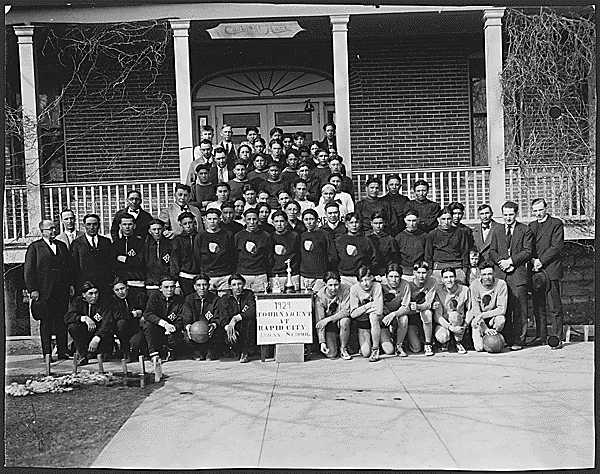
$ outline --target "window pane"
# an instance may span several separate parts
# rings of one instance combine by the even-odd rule
[[[487,145],[487,120],[485,116],[477,116],[472,118],[473,124],[473,162],[474,166],[488,166]]]
[[[260,113],[238,113],[236,114],[223,114],[223,123],[229,125],[234,128],[238,127],[243,128],[252,126],[256,127],[260,127]]]
[[[275,120],[276,126],[293,126],[312,125],[312,112],[275,112]]]

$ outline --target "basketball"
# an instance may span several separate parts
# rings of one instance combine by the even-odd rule
[[[208,335],[208,322],[204,319],[202,319],[193,323],[190,328],[190,338],[195,342],[201,344],[207,342],[209,338]]]
[[[491,353],[500,353],[505,346],[505,341],[501,333],[497,333],[494,335],[485,335],[483,339],[483,346],[486,352]]]

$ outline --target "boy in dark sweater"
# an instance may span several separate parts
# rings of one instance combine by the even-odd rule
[[[235,221],[235,206],[233,202],[226,202],[221,205],[221,221],[220,226],[221,228],[230,232],[234,235],[243,230],[244,226],[238,222]]]
[[[441,209],[439,204],[428,199],[427,195],[429,188],[429,184],[424,180],[418,180],[412,185],[416,196],[416,200],[411,200],[405,204],[405,213],[409,210],[416,210],[419,216],[419,220],[416,226],[422,231],[427,233],[436,228],[438,224],[437,219],[440,214]]]
[[[258,212],[254,209],[249,209],[244,212],[244,217],[246,224],[246,228],[237,233],[234,238],[234,244],[238,254],[237,267],[237,272],[243,276],[246,282],[247,287],[255,292],[264,292],[268,286],[268,277],[273,266],[273,240],[269,233],[259,230],[258,225]]]
[[[325,285],[322,278],[326,271],[335,269],[338,262],[338,256],[334,240],[331,234],[321,229],[317,228],[318,216],[315,210],[309,209],[303,212],[302,217],[303,222],[307,230],[300,237],[300,254],[301,262],[300,266],[301,288],[315,292]]]
[[[340,213],[339,204],[334,201],[325,204],[326,221],[322,224],[320,228],[332,234],[334,240],[346,233],[347,230],[346,227],[340,218]]]
[[[234,237],[232,233],[220,227],[221,215],[221,211],[215,209],[211,209],[206,212],[205,218],[206,226],[206,232],[197,235],[194,245],[194,258],[199,264],[199,269],[208,276],[211,290],[217,291],[220,296],[224,294],[229,288],[228,282],[229,276],[236,270],[236,255],[234,243]]]
[[[272,235],[274,246],[274,263],[270,280],[270,287],[274,292],[276,287],[283,291],[287,281],[287,262],[289,259],[292,272],[292,282],[296,291],[300,290],[300,238],[299,234],[288,226],[288,215],[283,211],[279,210],[274,212],[272,216],[272,220],[275,231]]]
[[[376,212],[383,216],[387,225],[386,232],[390,233],[398,227],[397,218],[396,213],[390,202],[378,197],[380,192],[381,184],[380,180],[376,178],[370,178],[366,184],[366,190],[367,196],[363,199],[357,202],[355,206],[355,211],[360,217],[362,227],[366,229],[370,228],[371,216]]]
[[[219,359],[223,346],[223,327],[225,323],[220,317],[218,308],[220,298],[209,290],[209,282],[210,278],[207,275],[201,274],[194,279],[194,293],[187,296],[184,303],[182,312],[183,334],[183,341],[196,360],[205,360],[210,361]],[[197,343],[193,341],[190,333],[190,329],[193,323],[201,320],[206,321],[208,328],[208,341],[204,343]]]
[[[159,292],[159,285],[161,277],[170,273],[170,260],[171,256],[172,240],[163,236],[164,222],[159,219],[155,219],[150,223],[148,232],[149,236],[146,240],[143,249],[143,266],[146,272],[145,281],[147,297],[149,297],[155,292]]]
[[[398,220],[398,228],[390,230],[391,235],[395,236],[405,228],[404,218],[405,216],[405,207],[409,200],[407,196],[401,194],[402,184],[400,176],[396,175],[392,175],[387,178],[386,186],[388,192],[381,199],[390,203],[395,210]]]
[[[143,265],[143,250],[144,241],[140,236],[134,235],[135,223],[134,217],[128,214],[122,214],[119,218],[120,237],[114,240],[111,245],[111,262],[115,276],[125,280],[131,291],[136,297],[138,293],[145,293],[145,273]]]
[[[367,237],[372,241],[377,253],[377,264],[373,263],[372,267],[374,274],[381,277],[386,281],[385,278],[387,267],[390,263],[398,263],[399,253],[398,245],[394,237],[385,232],[385,219],[380,213],[374,213],[371,218],[371,230],[366,233]]]
[[[439,227],[428,234],[426,238],[425,253],[425,260],[433,270],[433,276],[439,281],[441,281],[441,270],[444,268],[451,268],[456,270],[456,279],[460,284],[465,284],[466,280],[466,273],[469,266],[469,247],[466,233],[452,226],[452,214],[449,208],[447,207],[443,209],[439,218]]]
[[[305,162],[299,166],[298,170],[298,174],[299,178],[305,181],[307,186],[307,192],[306,199],[312,202],[316,205],[318,204],[321,195],[321,191],[322,185],[321,180],[313,174],[309,166]]]
[[[167,361],[175,359],[182,348],[183,312],[184,300],[182,296],[175,294],[176,282],[173,277],[166,276],[161,279],[159,287],[160,291],[152,295],[149,299],[143,314],[144,321],[142,326],[147,343],[150,357],[159,355]]]
[[[188,212],[184,212],[178,216],[178,220],[182,229],[182,233],[178,235],[173,239],[170,263],[170,273],[177,281],[178,294],[182,294],[185,297],[193,292],[193,280],[200,271],[194,258],[194,244],[197,234],[194,215]]]
[[[406,227],[403,231],[396,235],[395,239],[398,245],[399,255],[399,261],[403,271],[402,278],[411,282],[414,265],[424,260],[425,250],[425,239],[427,234],[417,227],[419,216],[418,211],[413,210],[406,211],[404,220]]]
[[[281,171],[279,167],[276,163],[271,163],[269,167],[267,180],[262,182],[259,186],[259,189],[268,191],[270,196],[268,202],[272,209],[279,209],[280,207],[277,197],[279,191],[282,190],[290,191],[290,183],[285,181],[281,177]]]
[[[210,182],[209,171],[210,173],[210,164],[199,164],[196,168],[197,183],[191,185],[190,204],[195,206],[201,209],[205,209],[206,205],[214,200],[215,192],[215,184]]]
[[[361,226],[359,217],[356,213],[352,212],[345,215],[345,224],[347,229],[347,233],[340,236],[335,242],[336,249],[339,257],[339,263],[338,267],[341,278],[341,283],[350,286],[358,282],[357,276],[358,270],[361,266],[373,268],[377,268],[379,264],[377,252],[372,241],[361,232]]]

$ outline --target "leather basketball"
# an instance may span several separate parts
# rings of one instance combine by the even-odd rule
[[[202,319],[193,323],[190,328],[190,338],[195,342],[201,344],[207,342],[209,338],[208,335],[208,322],[204,319]]]
[[[484,336],[483,341],[483,346],[486,352],[491,353],[500,353],[505,346],[505,341],[502,334],[498,333],[494,335],[489,334]]]

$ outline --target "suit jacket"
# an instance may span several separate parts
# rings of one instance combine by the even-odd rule
[[[218,178],[218,173],[216,165],[212,167],[211,167],[209,171],[209,178],[210,182],[214,184],[216,186],[220,181]],[[230,166],[228,165],[227,169],[229,182],[230,181],[235,177],[234,173],[231,170]]]
[[[179,235],[183,231],[177,219],[179,215],[183,212],[177,203],[172,203],[167,208],[160,210],[159,219],[166,223],[166,228],[174,231],[174,235]],[[204,227],[201,212],[198,208],[192,205],[188,204],[189,211],[196,217],[198,232],[203,231]]]
[[[503,279],[511,286],[528,285],[530,278],[529,269],[527,265],[533,254],[534,243],[533,234],[529,226],[516,221],[513,231],[510,248],[510,255],[507,247],[505,231],[505,225],[498,225],[492,232],[492,239],[490,245],[489,255],[491,259],[496,266],[496,273],[497,277]],[[513,260],[514,272],[506,273],[497,266],[499,261],[510,257]]]
[[[69,242],[69,239],[66,233],[67,232],[61,232],[56,238],[56,240],[58,240],[66,244],[69,253],[71,249],[72,242]],[[75,234],[75,239],[85,234],[85,232],[76,229]]]
[[[231,149],[227,154],[227,159],[228,167],[232,168],[234,163],[237,159],[237,154],[235,144],[234,145],[232,141],[231,144]],[[223,148],[227,151],[227,149],[222,140],[217,146],[219,146]]]
[[[140,236],[144,241],[148,235],[148,228],[153,218],[151,214],[141,208],[140,211],[135,221],[134,235]],[[128,212],[128,207],[120,210],[115,213],[111,227],[111,237],[113,242],[119,238],[119,221],[120,217]]]
[[[483,232],[481,222],[475,225],[472,230],[472,234],[475,246],[476,246],[483,258],[483,260],[489,260],[489,250],[494,229],[503,225],[492,219],[490,226],[490,230],[487,235],[487,239],[483,239]]]
[[[71,250],[73,277],[77,292],[79,293],[85,281],[90,281],[97,285],[101,292],[101,297],[108,297],[108,294],[103,295],[102,292],[110,288],[114,276],[111,263],[111,242],[108,238],[98,235],[98,248],[94,249],[88,241],[86,236],[84,235],[75,240],[72,245]]]
[[[61,292],[67,300],[69,295],[69,286],[71,282],[71,263],[68,248],[62,241],[55,241],[57,249],[57,254],[55,255],[49,246],[42,238],[31,243],[27,249],[25,257],[24,272],[26,287],[29,292],[39,291],[41,300],[48,300],[51,295],[56,295]]]
[[[564,228],[563,223],[560,219],[550,216],[541,224],[537,221],[532,221],[529,225],[534,236],[534,252],[533,257],[539,258],[547,275],[550,280],[560,280],[563,276],[562,255],[562,251],[564,247]]]

